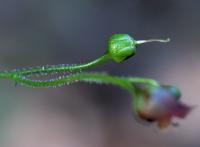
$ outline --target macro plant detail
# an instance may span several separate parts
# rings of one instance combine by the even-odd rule
[[[113,76],[105,73],[97,72],[81,72],[84,70],[94,67],[103,63],[109,60],[119,63],[124,61],[135,55],[137,47],[145,43],[154,42],[166,43],[169,42],[169,39],[164,40],[160,39],[142,40],[137,41],[127,34],[114,34],[109,40],[107,50],[105,54],[98,58],[90,62],[84,64],[68,65],[64,64],[58,65],[51,65],[32,68],[27,68],[0,72],[0,78],[5,78],[10,79],[17,83],[27,86],[34,87],[52,87],[61,86],[65,84],[70,84],[74,82],[84,82],[95,83],[110,84],[118,86],[126,90],[131,94],[132,98],[132,109],[135,116],[141,120],[151,123],[156,122],[159,128],[165,128],[172,124],[173,124],[172,119],[174,117],[183,118],[191,111],[191,107],[181,102],[180,101],[181,94],[179,90],[175,86],[171,86],[161,85],[155,80],[146,78],[132,77],[127,77]],[[42,79],[38,80],[31,78],[37,75],[38,79],[43,76],[46,76],[57,73],[64,73],[64,75],[53,78],[47,79]],[[66,75],[65,72],[70,72]]]
[[[180,102],[181,93],[180,92],[175,86],[168,86],[162,85],[157,87],[155,86],[144,85],[146,86],[141,87],[136,90],[136,98],[135,105],[136,113],[137,111],[139,117],[149,122],[157,122],[157,124],[160,128],[164,128],[170,125],[173,117],[182,118],[183,118],[187,115],[191,108],[188,106]]]

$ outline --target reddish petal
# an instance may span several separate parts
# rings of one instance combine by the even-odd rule
[[[177,106],[173,109],[171,113],[172,113],[173,116],[176,116],[180,118],[185,118],[187,114],[191,111],[192,108],[182,103],[177,103]]]

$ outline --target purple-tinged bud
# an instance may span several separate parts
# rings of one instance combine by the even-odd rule
[[[180,92],[176,87],[172,86],[162,86],[158,87],[147,86],[138,88],[137,87],[135,101],[134,105],[136,113],[139,117],[140,118],[149,122],[157,122],[158,127],[160,128],[164,128],[168,127],[171,123],[173,117],[184,118],[190,112],[191,108],[191,107],[179,101],[180,99]]]

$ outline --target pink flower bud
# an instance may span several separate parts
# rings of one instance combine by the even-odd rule
[[[181,102],[180,101],[180,96],[181,96],[180,92],[176,87],[172,86],[165,86],[155,87],[149,86],[146,86],[142,87],[137,87],[136,90],[135,104],[134,105],[136,113],[139,117],[140,118],[146,121],[151,122],[156,122],[159,128],[164,128],[168,127],[171,123],[173,117],[184,118],[190,112],[191,108],[191,107]]]

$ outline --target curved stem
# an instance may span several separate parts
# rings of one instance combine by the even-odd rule
[[[77,74],[72,74],[67,76],[63,76],[58,78],[44,81],[28,79],[28,78],[16,74],[11,76],[9,78],[13,79],[15,82],[28,86],[37,87],[53,87],[66,84],[71,84],[71,83],[80,81],[92,83],[96,83],[111,84],[119,86],[124,89],[129,90],[127,91],[132,91],[133,87],[132,83],[127,80],[127,79],[119,77],[111,76],[104,73],[75,73]]]
[[[34,80],[26,78],[26,77],[15,74],[16,75],[11,75],[8,77],[7,78],[13,79],[15,82],[23,84],[27,86],[38,87],[53,87],[66,84],[70,84],[74,82],[79,82],[79,81],[96,83],[111,84],[119,86],[131,92],[133,91],[133,84],[139,84],[137,83],[145,84],[149,84],[155,86],[159,86],[159,84],[154,80],[145,78],[123,77],[112,76],[104,73],[74,73],[76,74],[72,74],[65,76],[61,76],[58,78],[47,80]]]
[[[11,75],[11,73],[6,71],[7,72],[0,72],[0,78],[11,78],[12,73]]]
[[[154,86],[159,86],[159,83],[156,81],[152,79],[146,78],[133,77],[129,77],[126,79],[132,83],[136,83],[147,84]]]
[[[84,64],[70,65],[57,65],[45,66],[33,68],[24,69],[11,71],[9,72],[1,72],[0,74],[0,78],[6,76],[8,74],[18,74],[24,76],[26,76],[36,74],[41,74],[45,73],[45,74],[58,72],[73,71],[82,70],[90,68],[105,62],[106,61],[110,59],[110,56],[107,54],[104,55],[99,58],[95,60]]]

